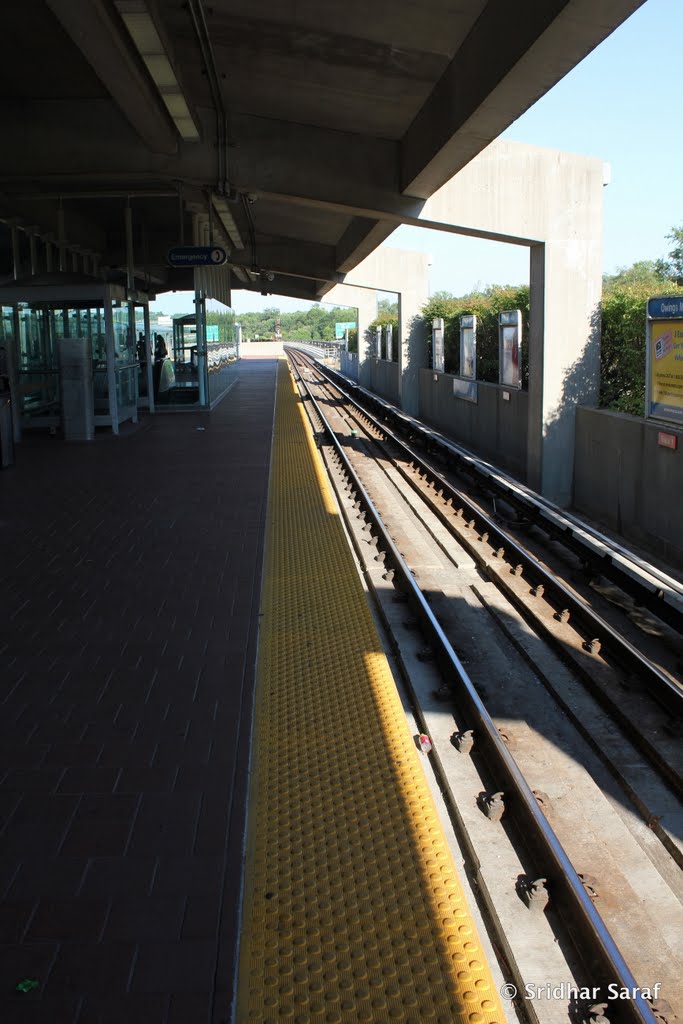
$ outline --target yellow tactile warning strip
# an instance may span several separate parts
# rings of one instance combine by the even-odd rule
[[[413,740],[299,398],[284,362],[280,363],[268,518],[251,781],[246,874],[236,1022],[289,1020],[302,1024],[397,1021],[472,1024],[502,1024],[504,1017]]]

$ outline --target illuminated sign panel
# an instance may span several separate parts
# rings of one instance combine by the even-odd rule
[[[521,388],[521,356],[522,334],[522,315],[520,310],[499,312],[499,384],[510,387]]]
[[[646,350],[647,367],[646,382],[646,416],[679,424],[683,424],[683,297],[649,299],[647,306],[647,327]]]
[[[434,318],[432,325],[432,339],[433,343],[432,347],[433,365],[433,369],[440,372],[444,372],[445,363],[444,348],[444,322],[443,318]]]
[[[465,378],[472,379],[476,378],[476,340],[477,318],[475,315],[460,316],[460,376]]]

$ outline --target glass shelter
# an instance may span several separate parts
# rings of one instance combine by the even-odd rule
[[[0,287],[1,308],[0,345],[6,350],[15,417],[15,435],[19,437],[22,430],[37,427],[63,430],[66,439],[92,439],[96,426],[110,426],[115,434],[126,420],[137,421],[141,390],[148,395],[150,386],[141,388],[140,372],[150,366],[150,360],[142,359],[148,351],[149,328],[136,332],[136,307],[143,310],[144,323],[148,325],[147,296],[137,295],[129,302],[124,287],[60,273]]]
[[[198,291],[193,315],[174,318],[172,340],[169,329],[150,324],[148,294],[127,292],[123,286],[62,272],[13,282],[0,287],[0,354],[8,367],[15,439],[20,439],[23,430],[38,428],[61,431],[66,440],[92,440],[96,427],[110,427],[115,434],[126,421],[137,422],[139,408],[187,409],[188,405],[200,410],[209,410],[226,394],[235,379],[237,354],[234,337],[234,313],[229,307],[213,318],[219,322],[207,326],[204,295]]]
[[[237,352],[235,341],[235,330],[234,313],[229,307],[217,318],[219,322],[211,325],[201,322],[205,315],[205,302],[201,302],[199,328],[196,313],[173,318],[173,354],[176,383],[173,400],[178,404],[196,402],[202,407],[212,407],[225,393],[234,381]]]

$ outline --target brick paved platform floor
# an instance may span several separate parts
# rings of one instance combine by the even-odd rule
[[[150,416],[117,439],[107,434],[88,444],[69,444],[44,436],[27,438],[17,449],[17,466],[0,474],[0,1015],[3,1024],[216,1024],[229,1018],[232,994],[261,568],[277,361],[241,361],[236,385],[213,413]],[[24,978],[38,983],[30,992],[16,991]]]

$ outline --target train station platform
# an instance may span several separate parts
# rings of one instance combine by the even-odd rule
[[[384,655],[315,448],[283,360],[242,360],[231,394],[211,413],[153,417],[118,437],[71,445],[45,438],[23,441],[15,468],[0,475],[0,703],[0,1014],[5,1024],[216,1024],[228,1021],[429,1021],[492,1024],[504,1018]],[[249,784],[246,886],[242,897],[246,805]]]

